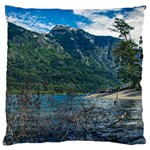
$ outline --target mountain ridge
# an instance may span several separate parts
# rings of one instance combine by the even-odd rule
[[[96,91],[105,87],[116,86],[119,82],[115,75],[114,71],[111,65],[113,60],[108,61],[107,57],[103,51],[104,49],[100,48],[100,43],[98,39],[103,37],[96,37],[88,33],[83,30],[78,29],[74,29],[67,27],[67,30],[59,26],[54,27],[48,34],[44,35],[24,29],[11,23],[8,23],[8,60],[7,67],[8,65],[7,76],[7,83],[8,91],[15,93],[27,88],[31,90],[34,94],[37,91],[41,92],[52,93],[66,93],[70,91],[87,93],[86,92]],[[115,44],[115,38],[111,37],[110,40],[114,40]],[[105,41],[101,46],[104,47]],[[56,27],[57,27],[57,35],[56,32]],[[112,46],[113,42],[110,45]],[[95,44],[97,41],[97,45]]]
[[[109,71],[110,67],[109,66],[111,65],[112,59],[110,50],[114,47],[111,46],[117,41],[119,41],[119,39],[114,37],[108,36],[96,36],[89,33],[81,29],[77,28],[71,28],[68,26],[61,25],[57,25],[50,31],[51,35],[55,36],[58,40],[58,44],[59,43],[64,46],[64,47],[69,53],[69,49],[70,49],[72,53],[72,49],[77,49],[80,54],[83,56],[83,51],[90,52],[89,50],[93,49],[97,49],[97,52],[95,53],[102,52],[98,54],[101,55],[106,55],[103,53],[107,53],[107,55],[110,55],[106,57],[102,60],[97,60],[101,58],[94,58],[97,62],[100,61],[99,65],[103,64],[103,61],[105,61],[105,63],[109,62],[107,65]],[[103,41],[106,41],[106,38],[108,43],[108,38],[110,43],[111,43],[110,46],[107,44],[108,48],[105,47],[106,48],[105,51],[101,51],[104,50],[104,47]],[[68,45],[72,47],[67,47]],[[89,46],[87,50],[87,45]],[[79,48],[81,51],[78,50]],[[82,37],[82,42],[81,40]],[[86,57],[85,54],[84,56]],[[76,46],[73,46],[74,45]],[[104,60],[105,59],[107,60]]]

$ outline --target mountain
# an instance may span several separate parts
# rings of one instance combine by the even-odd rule
[[[74,58],[78,59],[83,62],[87,64],[85,65],[92,66],[92,65],[95,66],[102,68],[104,67],[105,69],[110,70],[112,67],[112,57],[111,52],[117,41],[120,39],[109,36],[95,36],[88,33],[81,29],[70,28],[69,26],[60,25],[56,25],[50,32],[51,35],[56,38],[58,43]]]
[[[11,23],[8,23],[8,51],[7,74],[7,91],[14,93],[19,93],[25,89],[29,89],[33,93],[58,93],[81,92],[90,92],[99,90],[107,87],[113,87],[119,84],[119,82],[115,75],[115,72],[112,66],[113,62],[113,58],[111,54],[112,49],[119,40],[119,39],[113,37],[107,36],[95,36],[88,33],[81,29],[77,29],[66,26],[60,25],[56,25],[49,33],[45,35],[30,31],[23,28],[15,25]]]

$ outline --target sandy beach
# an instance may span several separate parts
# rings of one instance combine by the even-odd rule
[[[115,100],[117,97],[117,93],[118,93],[118,100],[141,100],[141,91],[137,91],[134,89],[129,89],[127,90],[119,91],[119,92],[107,93],[103,93],[88,95],[87,98],[98,98],[111,99]]]

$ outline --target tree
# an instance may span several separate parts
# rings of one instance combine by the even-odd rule
[[[110,30],[115,32],[119,33],[119,37],[124,39],[125,40],[129,40],[127,39],[131,38],[131,36],[130,31],[134,29],[134,27],[132,27],[125,22],[124,20],[117,18],[116,17],[113,25],[114,28],[109,28]]]
[[[127,24],[124,20],[117,18],[116,18],[114,22],[113,28],[108,28],[112,31],[119,33],[119,37],[123,39],[118,43],[118,44],[113,51],[115,66],[117,72],[118,78],[120,78],[123,82],[127,83],[129,82],[131,83],[133,88],[135,88],[139,89],[140,87],[141,73],[142,69],[141,65],[142,55],[142,50],[141,46],[142,40],[140,40],[139,45],[135,43],[135,42],[131,37],[131,30],[135,29],[134,28]]]

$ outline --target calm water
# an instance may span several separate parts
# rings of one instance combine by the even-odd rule
[[[102,98],[89,99],[84,95],[80,95],[76,96],[72,95],[32,95],[32,97],[23,97],[14,95],[7,99],[7,111],[8,117],[10,121],[10,125],[13,129],[14,137],[11,137],[10,131],[8,131],[5,140],[6,143],[33,142],[40,142],[51,141],[55,142],[69,140],[82,140],[107,141],[118,142],[128,144],[141,144],[145,143],[145,139],[143,137],[142,107],[141,100],[119,100],[115,105],[113,100],[101,99]],[[20,133],[23,129],[25,132]],[[27,101],[23,99],[29,99]]]

